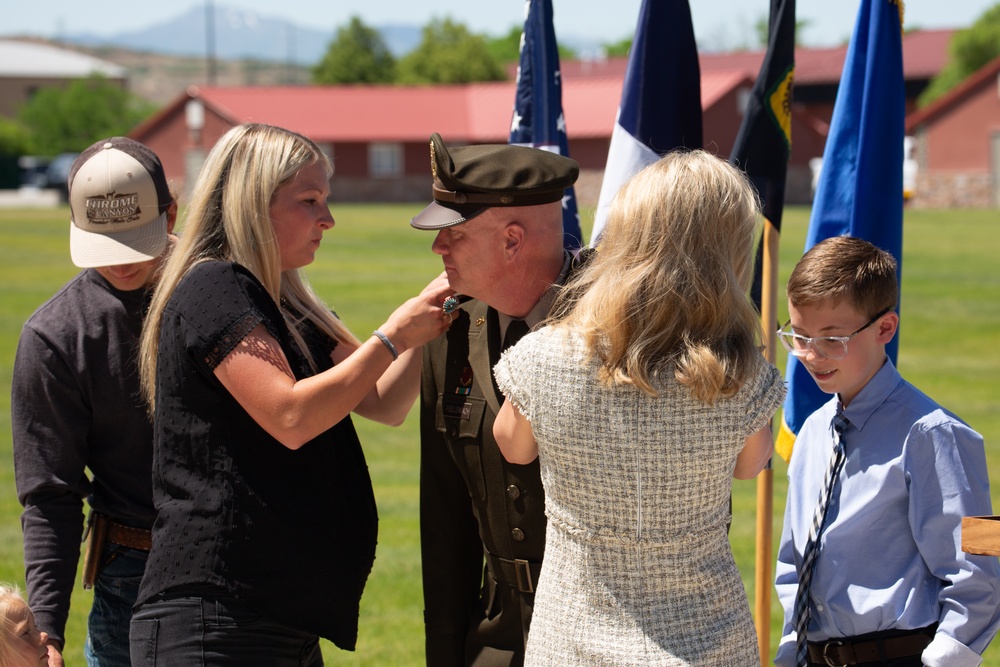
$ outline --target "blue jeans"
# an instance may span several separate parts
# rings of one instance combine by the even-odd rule
[[[202,596],[157,598],[140,606],[133,616],[131,628],[131,653],[133,667],[210,667],[260,665],[271,667],[320,667],[324,664],[318,637],[266,619],[255,610],[238,600],[224,595],[214,596]]]
[[[148,552],[108,543],[103,548],[101,567],[94,586],[94,598],[88,621],[88,633],[84,648],[85,659],[89,667],[130,667],[129,642],[129,631],[133,608],[143,574]]]

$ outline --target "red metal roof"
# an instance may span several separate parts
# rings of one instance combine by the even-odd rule
[[[505,142],[508,136],[515,90],[514,82],[472,84],[465,86],[372,86],[236,87],[191,87],[186,95],[200,100],[210,109],[233,123],[262,122],[292,129],[321,142],[393,142],[423,140],[435,131],[447,132],[450,140],[458,142]],[[579,139],[607,137],[614,122],[621,94],[622,79],[617,77],[589,77],[564,81],[563,104],[571,136]],[[752,79],[744,72],[703,73],[701,85],[703,108],[709,108],[736,86],[752,84]],[[176,110],[181,105],[175,102],[167,110]]]
[[[963,82],[927,106],[911,114],[906,120],[906,133],[912,133],[921,126],[933,122],[938,118],[946,114],[958,106],[971,94],[979,90],[984,83],[992,84],[1000,74],[1000,57],[997,57],[966,78]]]
[[[198,98],[210,109],[234,124],[256,121],[293,129],[321,142],[392,142],[423,141],[434,131],[446,132],[450,142],[506,142],[515,92],[514,81],[449,86],[296,86],[274,87],[193,87],[132,133],[139,137],[181,110],[190,97]],[[563,105],[571,138],[607,138],[612,128],[620,99],[626,58],[601,61],[573,61],[563,64]],[[751,84],[757,74],[764,54],[763,51],[700,55],[702,104],[706,111],[736,87]],[[908,78],[928,78],[943,67],[952,30],[914,31],[903,36],[904,64]],[[797,49],[796,85],[835,83],[840,77],[847,46],[825,49]]]

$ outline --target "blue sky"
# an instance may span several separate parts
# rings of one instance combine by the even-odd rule
[[[361,0],[354,2],[319,0],[212,0],[216,6],[228,6],[250,10],[262,15],[280,17],[299,25],[334,31],[356,14],[368,25],[399,24],[425,25],[431,18],[451,18],[478,32],[497,36],[523,21],[523,0]],[[88,33],[106,36],[142,28],[175,16],[194,6],[204,6],[208,0],[182,0],[178,2],[87,0],[84,12],[78,0],[0,0],[0,35],[29,34],[53,37],[61,33]],[[556,35],[593,38],[603,42],[614,42],[632,35],[641,0],[553,0]],[[738,44],[742,35],[751,31],[756,19],[767,14],[769,0],[691,0],[694,27],[701,45]],[[816,46],[836,44],[848,40],[857,12],[858,0],[797,0],[798,18],[809,22],[799,41]],[[966,27],[998,0],[906,0],[905,27],[942,28]]]

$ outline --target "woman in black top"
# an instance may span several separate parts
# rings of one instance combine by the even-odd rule
[[[418,296],[401,305],[367,341],[359,342],[315,296],[298,271],[313,259],[323,233],[334,225],[327,203],[332,165],[313,142],[298,134],[271,126],[252,124],[235,127],[220,139],[207,158],[193,194],[185,228],[154,294],[140,351],[141,377],[154,414],[154,501],[157,512],[151,549],[131,630],[132,664],[322,665],[318,636],[350,651],[356,643],[359,600],[374,558],[377,518],[370,477],[349,413],[353,412],[385,423],[400,424],[418,394],[419,346],[443,332],[449,322],[440,305],[450,289],[440,276]]]

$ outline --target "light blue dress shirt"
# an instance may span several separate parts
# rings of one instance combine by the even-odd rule
[[[981,655],[1000,626],[1000,566],[996,557],[974,556],[961,551],[961,519],[965,517],[992,514],[983,439],[978,433],[904,380],[889,359],[847,407],[845,414],[850,423],[845,434],[846,461],[834,487],[825,530],[810,589],[809,641],[856,636],[877,631],[915,629],[938,623],[937,636],[922,654],[923,664],[929,667],[973,667],[981,664]],[[788,494],[776,571],[776,589],[784,611],[784,628],[774,665],[795,666],[794,605],[802,556],[834,442],[831,424],[840,398],[834,397],[806,420],[797,437],[788,470]]]

